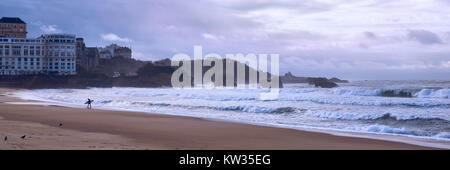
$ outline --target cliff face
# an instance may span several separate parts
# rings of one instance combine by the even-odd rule
[[[347,80],[342,80],[335,77],[334,77],[330,79],[329,80],[336,83],[349,83],[349,81]]]
[[[227,69],[226,68],[227,62],[230,62],[234,64],[234,71],[233,69],[234,75],[233,74],[234,82],[234,86],[242,85],[242,84],[238,84],[239,82],[237,81],[238,73],[238,67],[243,67],[245,71],[245,82],[244,84],[249,84],[250,80],[250,72],[256,72],[257,77],[256,80],[259,83],[260,78],[262,74],[267,74],[268,81],[270,81],[272,75],[269,73],[258,70],[256,70],[252,68],[247,65],[234,60],[228,60],[224,59],[222,60],[223,72],[223,86],[226,86],[227,78],[226,73]],[[203,66],[202,69],[202,76],[210,69],[216,64],[214,63],[210,66]],[[278,87],[281,88],[283,87],[283,83],[282,83],[280,78],[278,76],[279,81],[278,82]],[[193,71],[194,66],[194,62],[192,62],[192,73],[194,70]],[[191,77],[192,83],[195,77]],[[213,77],[211,81],[215,81],[215,77]]]
[[[76,71],[80,74],[83,75],[84,73],[91,74],[101,74],[109,76],[111,76],[116,72],[121,73],[119,74],[124,76],[129,75],[136,75],[137,70],[143,66],[147,63],[150,63],[147,61],[141,61],[130,58],[120,57],[113,57],[115,58],[107,59],[102,59],[100,60],[100,64],[94,68],[92,68],[88,70],[82,70]]]
[[[284,75],[286,76],[281,76],[281,79],[283,83],[308,83],[308,78],[306,77],[297,77],[292,74],[292,73],[289,72]]]
[[[348,83],[348,81],[346,80],[342,80],[334,77],[330,79],[319,77],[297,77],[292,74],[292,73],[289,72],[285,74],[286,75],[280,77],[280,78],[282,82],[287,84],[292,83],[306,83],[316,86],[314,87],[331,88],[339,86],[335,83]]]
[[[329,88],[337,87],[339,86],[335,83],[325,78],[307,78],[308,84],[313,85],[316,87]]]
[[[177,68],[170,65],[171,63],[169,59],[166,59],[154,62],[146,62],[129,59],[123,59],[117,58],[113,60],[103,61],[97,68],[89,70],[80,70],[79,75],[69,76],[32,75],[14,76],[0,76],[0,87],[28,88],[32,89],[39,88],[76,88],[99,87],[170,87],[172,74]],[[249,83],[248,72],[253,69],[241,63],[236,62],[235,73],[235,78],[237,75],[237,65],[244,65],[246,72],[245,84]],[[205,66],[203,69],[203,74],[213,66]],[[117,77],[110,76],[115,72],[119,72],[121,76]],[[257,72],[259,80],[259,75],[266,72]],[[283,87],[281,81],[279,83],[279,87]],[[227,82],[224,74],[224,82]],[[225,66],[224,64],[224,73],[226,73]],[[236,79],[234,85],[237,85]],[[128,74],[130,73],[135,73],[132,75]],[[267,77],[271,77],[269,73]]]

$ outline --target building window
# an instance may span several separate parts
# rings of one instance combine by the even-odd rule
[[[34,46],[31,46],[30,49],[30,55],[32,56],[36,55],[35,54]]]
[[[10,47],[9,46],[5,46],[5,51],[4,52],[6,56],[9,56],[10,54]]]
[[[41,50],[40,46],[37,46],[36,49],[36,55],[41,55],[41,51],[40,48]]]
[[[21,46],[12,46],[12,55],[17,56],[19,56],[21,53]]]
[[[28,52],[28,46],[24,46],[24,54],[26,57],[29,53]]]

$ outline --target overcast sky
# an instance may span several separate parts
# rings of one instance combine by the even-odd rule
[[[279,1],[271,0],[161,0],[157,1],[131,0],[3,0],[0,4],[0,16],[16,16],[28,23],[29,37],[36,37],[43,33],[71,33],[84,38],[88,46],[102,46],[113,43],[132,47],[134,59],[155,60],[172,57],[176,53],[184,53],[193,54],[193,45],[202,45],[204,53],[213,52],[221,54],[234,53],[280,53],[280,65],[282,74],[288,71],[300,76],[321,76],[330,77],[335,76],[348,79],[450,79],[450,0],[283,0]]]

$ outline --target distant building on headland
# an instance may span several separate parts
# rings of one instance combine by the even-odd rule
[[[100,47],[99,49],[100,53],[99,54],[101,59],[110,59],[113,57],[118,57],[131,58],[132,56],[132,51],[131,49],[127,47],[123,47],[116,44],[111,44],[111,45],[104,47]]]
[[[26,38],[27,34],[27,27],[26,23],[19,18],[15,17],[2,17],[0,20],[0,37],[15,38]]]
[[[0,28],[0,75],[27,75],[40,74],[63,75],[72,75],[76,74],[75,35],[67,34],[44,34],[37,38],[26,38],[26,23],[19,18],[12,18],[4,17],[0,19],[1,30]]]
[[[94,47],[86,47],[83,38],[76,38],[76,51],[77,67],[81,67],[88,70],[90,68],[96,67],[99,63],[99,53],[98,48]]]
[[[93,68],[100,64],[100,59],[110,59],[114,57],[117,57],[132,58],[132,51],[131,49],[127,47],[123,47],[116,44],[112,44],[105,47],[86,47],[85,43],[83,38],[77,38],[76,41],[76,49],[77,63],[77,67],[85,69],[87,71],[91,68]]]

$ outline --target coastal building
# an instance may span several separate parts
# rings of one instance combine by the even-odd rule
[[[120,48],[116,48],[114,51],[114,57],[118,57],[120,56],[126,58],[131,58],[132,56],[132,52],[130,48],[126,47],[118,47]]]
[[[101,59],[111,59],[112,57],[112,55],[110,51],[109,50],[105,50],[101,48],[99,48],[99,55]]]
[[[26,38],[27,34],[27,27],[26,23],[19,18],[15,17],[2,17],[0,20],[0,37],[13,38]]]
[[[85,69],[87,70],[90,68],[96,67],[99,63],[99,59],[100,57],[98,48],[94,47],[86,47],[85,43],[83,38],[76,38],[76,51],[77,67],[80,68],[80,67]]]
[[[132,56],[132,51],[131,49],[127,47],[123,47],[116,44],[110,44],[112,45],[107,45],[109,46],[99,48],[100,53],[99,54],[101,59],[110,59],[113,57],[118,57],[131,58]]]
[[[76,74],[75,35],[65,34],[44,34],[37,38],[18,38],[6,37],[0,38],[0,75],[23,75],[40,74],[63,75],[72,75]]]
[[[84,41],[84,39],[82,38],[76,38],[76,57],[78,62],[77,65],[78,65],[81,60],[82,56],[84,56],[84,52],[86,47]]]

